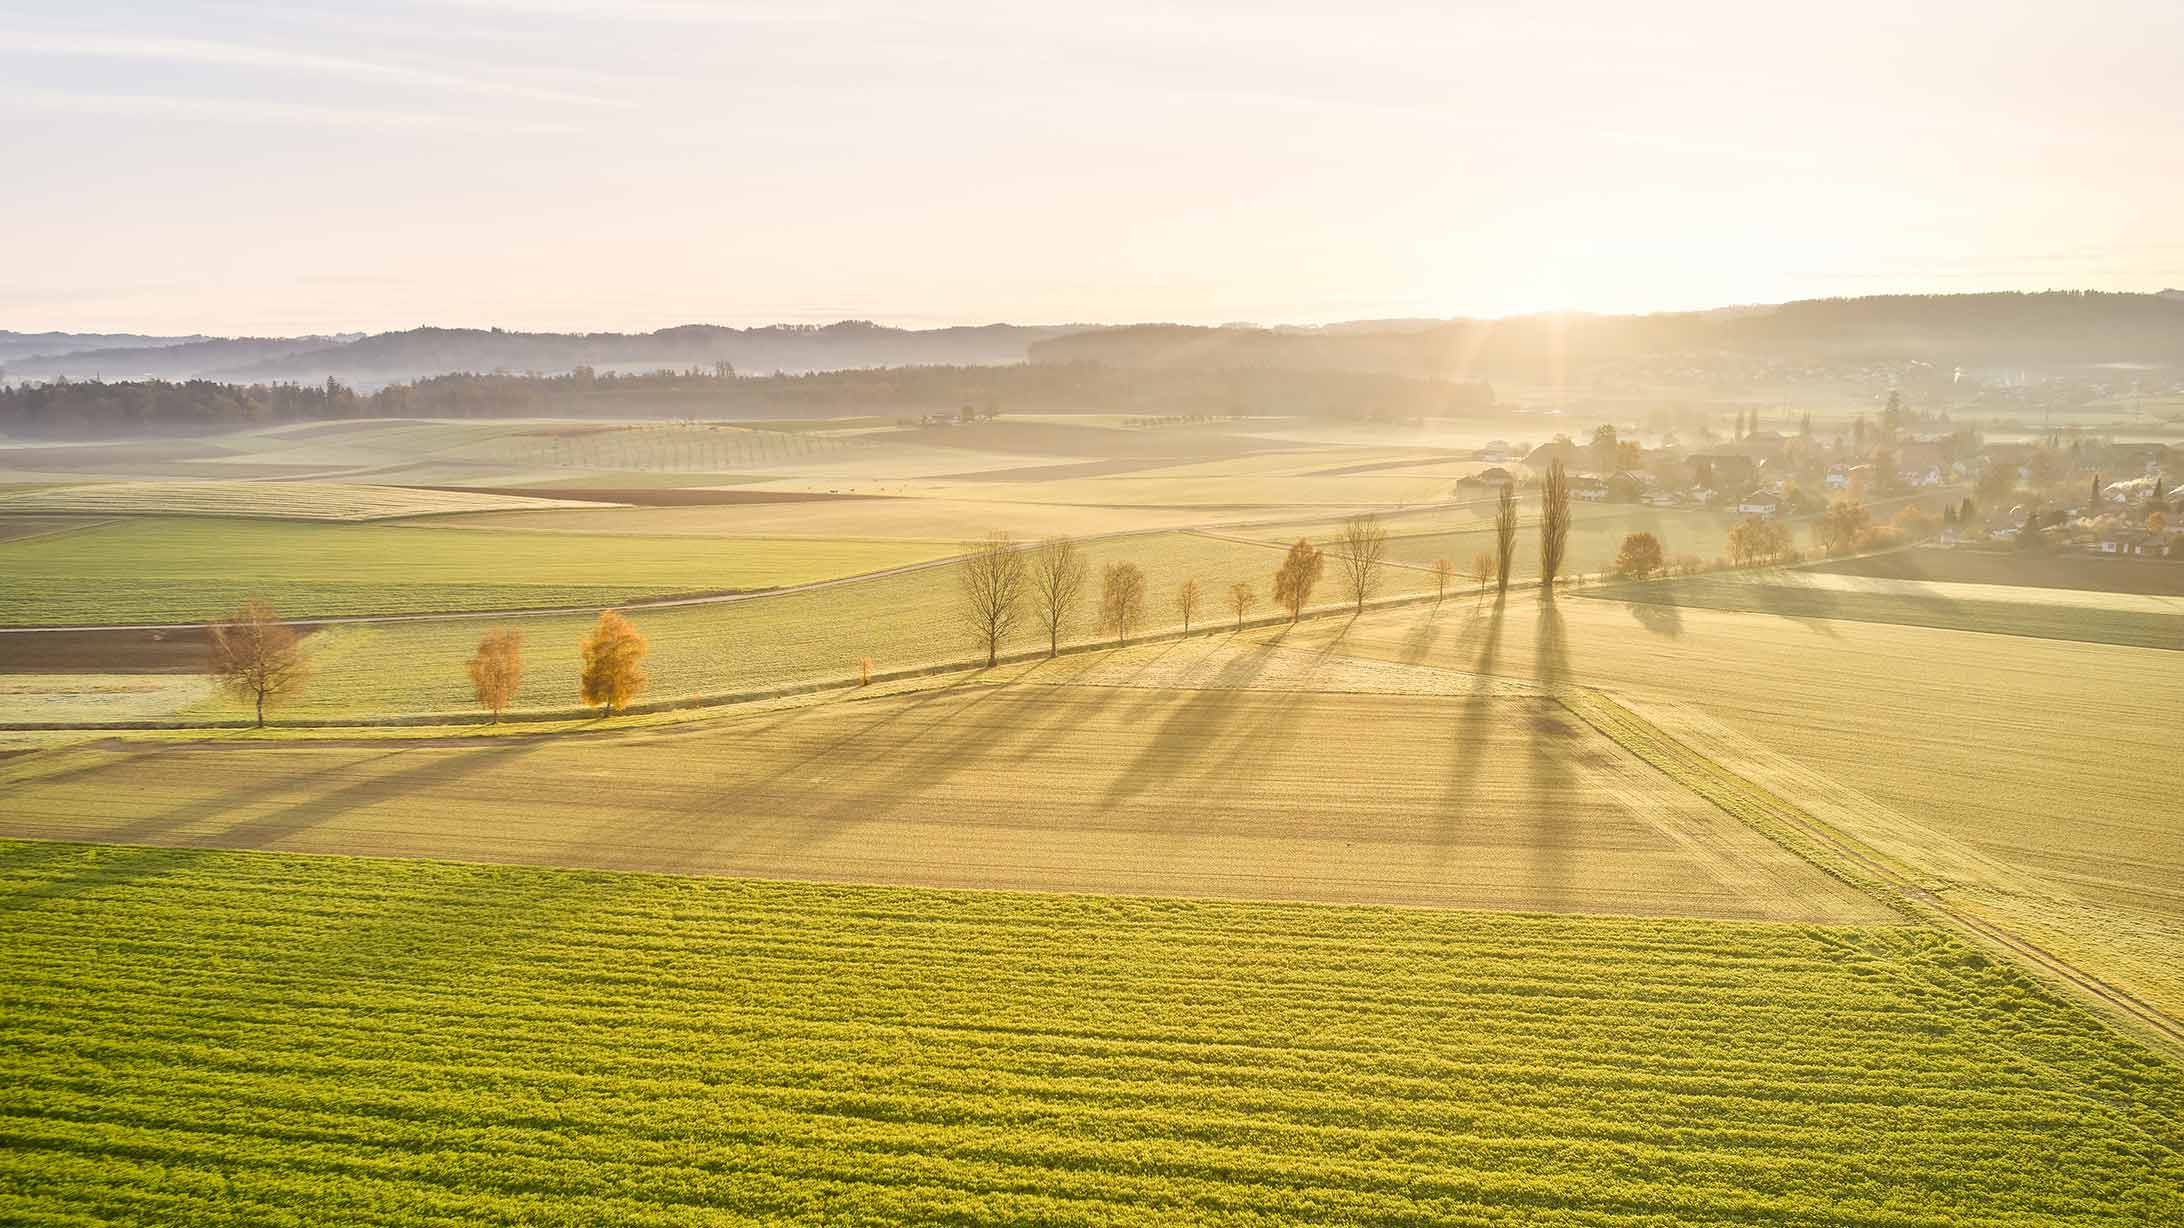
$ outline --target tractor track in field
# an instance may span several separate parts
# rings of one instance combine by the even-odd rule
[[[2162,1042],[2176,1055],[2184,1055],[2184,1024],[2159,1008],[2009,930],[1950,903],[1802,807],[1728,769],[1604,693],[1590,690],[1564,699],[1566,708],[1658,769],[1691,787],[1690,772],[1702,773],[1725,790],[1741,796],[1726,799],[1711,788],[1695,789],[1736,817],[1753,823],[1752,808],[1800,839],[1784,840],[1763,821],[1752,824],[1808,859],[1819,861],[1798,844],[1807,841],[1907,902],[1918,913],[2009,953],[2019,964],[2033,967]]]

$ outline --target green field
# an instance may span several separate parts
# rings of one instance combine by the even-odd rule
[[[503,510],[550,509],[567,503],[529,497],[379,485],[317,482],[186,480],[123,480],[20,490],[0,495],[0,514],[119,515],[184,515],[230,517],[260,517],[314,521],[357,521]]]
[[[2175,696],[2184,693],[2184,653],[2084,641],[1973,634],[1894,623],[1795,619],[1756,613],[1569,598],[1544,609],[1528,595],[1502,606],[1468,599],[1308,624],[1287,634],[1284,646],[1606,691],[1724,768],[1786,799],[1893,862],[1926,890],[2015,931],[2179,1018],[2184,1013],[2184,820],[2177,805]]]
[[[940,557],[957,547],[932,543],[837,540],[711,539],[676,536],[599,536],[425,527],[232,520],[144,518],[120,520],[64,534],[0,543],[0,623],[19,625],[191,621],[224,617],[248,596],[263,596],[286,617],[611,605],[648,596],[765,588],[867,572]]]
[[[2184,1215],[2184,1076],[2023,976],[1931,931],[942,892],[136,848],[0,844],[0,1027],[10,1075],[0,1093],[0,1217],[14,1223],[779,1224],[1151,1225],[1514,1222],[1577,1225],[2162,1224]]]
[[[745,602],[634,611],[632,621],[651,640],[651,701],[855,677],[860,657],[871,656],[880,671],[969,659],[976,643],[960,619],[957,574],[949,566]],[[473,619],[335,627],[309,638],[318,675],[285,713],[307,717],[365,717],[476,710],[464,664],[489,624]],[[1268,594],[1280,550],[1176,531],[1089,543],[1092,575],[1074,638],[1095,636],[1100,566],[1115,559],[1136,562],[1148,576],[1146,631],[1178,625],[1172,597],[1184,578],[1197,577],[1207,597],[1200,623],[1217,624],[1225,615],[1216,603],[1234,580],[1249,581],[1259,592],[1258,616],[1273,613]],[[593,622],[590,616],[545,616],[504,620],[527,634],[527,672],[518,708],[564,710],[577,704],[578,643]],[[1398,568],[1384,587],[1385,594],[1425,591],[1431,577]],[[1027,624],[1007,647],[1029,651],[1038,639]],[[1328,603],[1341,600],[1331,569],[1319,593]],[[231,716],[241,710],[217,701],[201,712]]]
[[[2053,588],[2184,597],[2184,561],[2072,552],[2051,553],[2019,550],[1978,550],[1966,548],[1916,548],[1810,564],[1807,570],[1835,574],[1911,580]]]
[[[1746,611],[1802,620],[1873,622],[2152,648],[2184,649],[2184,600],[2128,594],[2111,594],[2049,590],[1844,576],[1791,568],[1723,572],[1586,590],[1586,596],[1664,606]]]

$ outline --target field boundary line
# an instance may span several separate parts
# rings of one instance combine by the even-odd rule
[[[1939,923],[2003,953],[2049,982],[2060,982],[2109,1016],[2130,1025],[2135,1033],[2153,1039],[2173,1056],[2184,1056],[2184,1024],[2162,1010],[2007,929],[1953,905],[1891,864],[1891,860],[1787,799],[1727,769],[1600,690],[1566,690],[1557,696],[1566,708],[1624,748],[1827,873],[1874,896],[1910,920]]]
[[[844,675],[742,691],[695,693],[639,702],[617,711],[616,715],[648,715],[731,706],[836,690],[857,691],[864,686],[856,677]],[[452,727],[496,724],[484,711],[404,712],[376,717],[268,718],[267,729],[368,729]],[[1057,657],[1286,626],[1292,621],[1286,614],[1274,613],[1244,620],[1240,628],[1234,620],[1215,619],[1188,632],[1177,629],[1142,634],[1123,645],[1107,639],[1064,642],[1052,655]],[[239,718],[228,720],[148,720],[92,722],[0,722],[0,732],[240,730],[258,728],[252,720]],[[950,674],[984,672],[983,658],[967,657],[872,672],[873,684]],[[602,719],[593,708],[575,707],[504,712],[497,723],[503,726]],[[1431,592],[1370,599],[1364,605],[1367,613],[1438,601]],[[1296,621],[1314,621],[1358,615],[1352,603],[1306,609]],[[998,655],[995,665],[1025,664],[1049,659],[1049,653],[1034,648]]]

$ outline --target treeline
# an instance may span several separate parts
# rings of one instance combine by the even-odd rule
[[[313,383],[329,378],[369,386],[461,371],[567,372],[581,366],[629,369],[709,367],[724,362],[746,370],[798,372],[926,363],[981,364],[1023,362],[1030,342],[1068,330],[1067,326],[994,325],[916,330],[887,327],[867,321],[844,321],[826,325],[774,325],[744,329],[695,324],[636,334],[519,332],[501,329],[424,327],[365,336],[207,339],[183,346],[141,345],[47,353],[9,365],[15,378],[206,378],[245,383],[280,381]]]
[[[2184,365],[2184,300],[2157,295],[2075,292],[1868,297],[1807,300],[1773,306],[1645,315],[1552,314],[1495,320],[1391,321],[1378,330],[1369,321],[1318,330],[1140,325],[1094,330],[1042,340],[1031,347],[1033,362],[1099,362],[1136,367],[1203,366],[1375,371],[1429,378],[1529,379],[1570,366],[1677,355],[1717,361],[1724,357],[1815,362],[1925,362],[1944,365],[2077,366],[2120,362]]]
[[[1105,412],[1147,416],[1256,414],[1394,420],[1465,414],[1492,406],[1493,390],[1485,384],[1440,382],[1376,373],[1185,369],[1138,371],[1088,363],[1000,366],[924,366],[749,377],[724,368],[625,375],[580,369],[568,375],[447,374],[362,394],[338,382],[239,384],[199,381],[61,382],[0,388],[0,433],[26,437],[85,438],[127,434],[186,434],[260,427],[300,421],[384,418],[817,418],[919,415],[973,406],[983,412]]]

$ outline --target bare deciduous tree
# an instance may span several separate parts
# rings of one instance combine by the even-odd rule
[[[1478,596],[1482,598],[1488,581],[1494,578],[1496,573],[1496,556],[1494,552],[1482,550],[1475,553],[1472,563],[1472,575],[1478,585]]]
[[[1118,644],[1127,644],[1127,627],[1143,617],[1146,580],[1141,570],[1132,563],[1110,563],[1103,569],[1102,610],[1104,624],[1117,628]]]
[[[1233,584],[1229,592],[1229,603],[1235,614],[1237,630],[1241,631],[1245,617],[1256,601],[1256,593],[1250,584],[1240,581]]]
[[[1518,523],[1518,511],[1514,483],[1502,485],[1499,495],[1495,519],[1496,550],[1495,557],[1497,592],[1506,593],[1511,575]]]
[[[523,671],[522,648],[523,632],[513,628],[497,628],[483,637],[468,664],[468,670],[478,702],[491,713],[495,724],[520,690]]]
[[[1035,617],[1049,634],[1051,658],[1058,653],[1059,636],[1068,626],[1087,579],[1088,565],[1083,553],[1072,539],[1052,538],[1041,543],[1032,556],[1030,582]]]
[[[1436,585],[1436,604],[1444,600],[1449,580],[1454,573],[1454,566],[1446,557],[1434,559],[1432,570]]]
[[[264,727],[267,703],[276,703],[299,690],[310,673],[296,633],[262,599],[250,598],[228,622],[208,627],[209,671],[221,687],[239,698],[254,702],[257,726]]]
[[[1361,613],[1365,602],[1376,593],[1384,568],[1387,539],[1386,531],[1376,513],[1349,517],[1345,522],[1340,540],[1342,552],[1340,559],[1344,581],[1357,611]]]
[[[1184,581],[1177,593],[1175,605],[1183,620],[1183,634],[1188,635],[1193,617],[1201,605],[1202,593],[1199,585],[1195,578],[1189,578]]]
[[[1024,555],[1006,533],[993,533],[981,542],[967,544],[959,566],[963,617],[988,654],[987,667],[996,665],[999,645],[1011,634],[1024,613],[1027,579]]]
[[[1542,514],[1540,548],[1541,593],[1544,599],[1552,599],[1553,586],[1565,556],[1570,525],[1570,489],[1566,470],[1561,460],[1554,460],[1550,465],[1541,487]]]
[[[1289,550],[1276,574],[1274,592],[1276,602],[1291,613],[1293,623],[1297,621],[1324,569],[1324,555],[1306,539],[1300,538]]]
[[[611,717],[616,710],[626,708],[646,686],[649,679],[643,663],[649,649],[647,641],[619,611],[610,609],[602,612],[597,623],[582,645],[581,696],[584,704],[603,707],[605,716]]]

